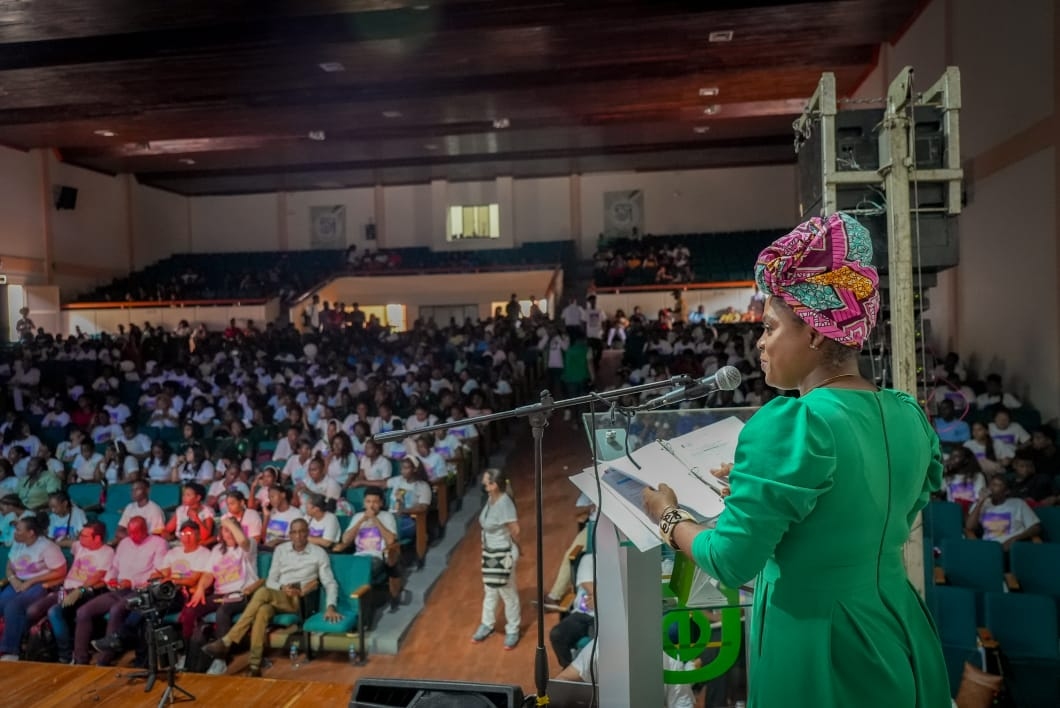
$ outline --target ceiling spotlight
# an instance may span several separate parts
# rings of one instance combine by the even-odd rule
[[[403,116],[402,112],[397,110],[386,110],[382,112],[382,116],[386,118],[391,119],[399,118]]]
[[[325,131],[321,130],[311,130],[308,134],[308,139],[316,141],[325,141],[326,137]]]
[[[493,127],[496,129],[504,129],[510,127],[510,123],[509,119],[505,118],[501,118],[493,120]]]
[[[117,135],[114,131],[103,129],[99,130],[95,130],[93,134],[104,137],[113,137]]]
[[[694,126],[693,129],[696,134],[704,134],[710,131],[710,126]]]
[[[703,114],[706,115],[711,116],[715,115],[719,113],[721,109],[720,105],[716,104],[711,104],[713,105],[708,106],[703,109]]]
[[[719,89],[716,87],[704,87],[699,89],[698,93],[700,97],[713,97],[719,95]]]
[[[343,64],[339,62],[324,62],[318,64],[319,68],[328,73],[344,72],[345,68]]]
[[[188,158],[180,158],[178,161],[182,164],[189,165],[193,165],[196,163],[194,159]]]
[[[430,9],[430,4],[426,3],[418,3],[411,5],[411,9],[418,11],[425,11]]]
[[[438,149],[438,145],[431,143],[423,145],[425,149],[430,151],[434,151]]]
[[[724,31],[714,31],[709,33],[708,37],[708,41],[712,43],[717,42],[732,42],[734,34],[733,30],[726,30]]]

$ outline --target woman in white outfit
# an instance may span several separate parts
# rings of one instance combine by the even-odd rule
[[[520,638],[521,611],[516,578],[516,564],[520,554],[518,543],[519,529],[514,501],[506,492],[506,475],[499,469],[491,468],[483,472],[482,483],[489,497],[479,516],[482,529],[483,573],[484,595],[481,623],[472,637],[472,643],[481,643],[494,631],[498,597],[503,601],[506,620],[504,650],[514,649]]]

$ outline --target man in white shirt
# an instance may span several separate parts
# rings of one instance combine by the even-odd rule
[[[581,336],[586,318],[584,309],[578,305],[576,297],[571,297],[568,304],[561,312],[561,317],[566,328],[567,334],[570,339],[574,339]]]
[[[126,601],[136,590],[145,586],[154,570],[161,566],[170,547],[162,537],[150,534],[145,521],[142,517],[134,517],[129,521],[128,536],[118,544],[112,563],[105,577],[109,592],[97,596],[78,608],[76,615],[73,657],[76,664],[87,664],[93,623],[96,618],[109,614],[106,636],[116,635],[121,631],[130,612]],[[114,651],[109,650],[100,652],[97,662],[100,666],[106,666],[115,658]]]
[[[282,485],[274,484],[269,490],[269,504],[271,508],[267,513],[265,520],[264,545],[266,550],[288,540],[291,525],[297,520],[304,520],[303,512],[290,504],[292,493],[290,489]]]
[[[147,526],[149,533],[158,534],[163,533],[165,525],[165,513],[159,505],[149,499],[149,482],[145,480],[138,480],[132,483],[130,490],[132,500],[126,505],[118,522],[114,541],[115,545],[128,535],[128,525],[133,517],[139,517],[143,518]]]
[[[267,628],[270,621],[277,613],[299,613],[299,600],[319,585],[323,586],[325,597],[325,621],[338,623],[342,618],[336,609],[338,589],[326,551],[318,546],[310,544],[308,523],[302,518],[291,523],[290,533],[291,541],[276,548],[266,584],[255,592],[241,618],[224,636],[204,646],[202,651],[216,659],[224,658],[232,644],[240,641],[250,630],[251,634],[251,647],[248,672],[250,676],[260,677]]]
[[[584,311],[586,336],[588,345],[593,353],[594,370],[599,370],[600,362],[602,358],[603,348],[604,324],[606,317],[606,313],[596,307],[596,295],[590,295],[587,299],[588,306]]]

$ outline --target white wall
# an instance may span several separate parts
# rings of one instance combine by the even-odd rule
[[[181,320],[186,320],[194,326],[203,322],[210,330],[220,330],[227,326],[230,319],[235,318],[240,326],[245,326],[246,320],[253,320],[257,326],[263,328],[266,323],[276,321],[280,311],[278,298],[260,305],[205,307],[102,308],[62,310],[60,331],[70,335],[79,326],[84,333],[91,335],[103,332],[116,332],[119,324],[127,327],[131,324],[141,325],[146,321],[156,325],[161,325],[168,330],[174,329]]]
[[[227,252],[280,250],[277,194],[256,194],[254,195],[197,197],[191,199],[191,251],[196,252]]]
[[[432,215],[432,201],[431,184],[417,184],[388,187],[384,190],[385,213],[385,230],[378,246],[382,248],[397,248],[430,245],[432,237],[432,231],[435,225],[431,223]],[[438,230],[443,229],[442,225],[437,225]]]
[[[980,373],[995,371],[1004,375],[1007,384],[1045,412],[1047,418],[1057,414],[1060,377],[1056,363],[1060,360],[1056,331],[1060,318],[1057,308],[1056,284],[1057,240],[1042,236],[1056,233],[1054,200],[1056,189],[1053,166],[1055,147],[1040,152],[976,184],[976,196],[960,218],[963,249],[961,267],[961,333],[960,350],[975,363]]]
[[[137,184],[133,188],[133,238],[134,268],[140,269],[165,258],[176,252],[186,252],[191,250],[190,243],[189,201],[187,197]]]
[[[515,241],[516,245],[531,242],[566,240],[571,238],[571,190],[569,177],[551,177],[534,179],[516,179],[514,185]]]
[[[27,258],[43,258],[44,250],[40,163],[39,153],[18,151],[0,147],[0,244],[0,256],[15,256]]]
[[[586,174],[580,178],[582,236],[580,246],[581,255],[587,256],[594,250],[598,234],[604,230],[604,193],[611,191],[639,189],[644,192],[644,221],[646,234],[659,234],[766,229],[795,225],[798,219],[795,166],[770,166],[670,172],[641,172]]]
[[[356,245],[359,251],[367,247],[374,249],[376,244],[365,240],[365,225],[375,222],[374,195],[374,188],[362,188],[358,189],[332,190],[305,192],[293,192],[285,194],[287,241],[289,250],[305,250],[310,248],[310,208],[317,206],[346,206],[346,245]]]
[[[69,210],[52,210],[51,215],[53,239],[53,257],[54,261],[73,262],[83,266],[93,266],[112,270],[116,273],[128,273],[128,253],[130,240],[128,199],[126,193],[125,177],[100,174],[59,162],[50,157],[50,184],[73,187],[78,190],[76,208]]]

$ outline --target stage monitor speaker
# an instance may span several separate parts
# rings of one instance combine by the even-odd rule
[[[369,678],[364,678],[357,681],[349,708],[520,708],[524,699],[521,688],[515,686],[484,684],[464,682]]]
[[[55,185],[53,188],[53,197],[55,208],[58,210],[67,209],[72,210],[76,208],[78,190],[72,187],[61,185]]]

